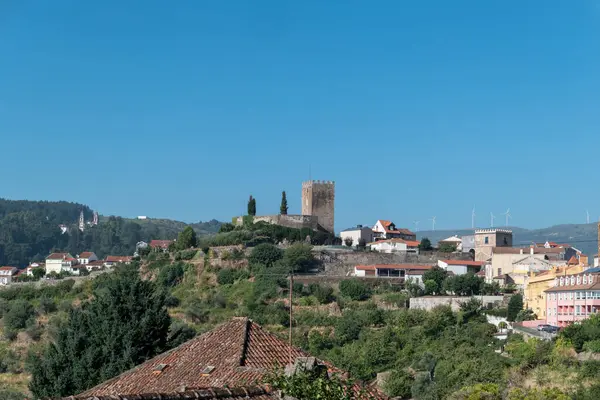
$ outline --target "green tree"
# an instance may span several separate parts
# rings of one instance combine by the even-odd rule
[[[515,321],[520,311],[523,310],[523,298],[521,294],[514,294],[510,299],[508,304],[507,319],[510,323]]]
[[[530,309],[524,309],[520,311],[519,312],[514,320],[517,322],[528,321],[535,320],[537,319],[537,315]]]
[[[424,289],[425,295],[432,295],[436,293],[439,289],[438,285],[434,280],[430,279],[425,281],[424,282]]]
[[[352,247],[353,243],[353,238],[351,237],[346,237],[344,240],[344,244],[349,247]]]
[[[423,277],[423,281],[431,280],[435,282],[436,284],[435,292],[438,293],[440,292],[443,286],[443,283],[447,276],[448,276],[447,271],[439,267],[436,266],[431,269],[424,272]]]
[[[192,227],[187,226],[183,231],[179,233],[178,238],[176,242],[176,246],[179,250],[183,250],[198,246],[197,245],[197,237],[196,233]]]
[[[248,202],[247,213],[250,216],[256,216],[256,201],[251,195]]]
[[[39,280],[40,279],[45,275],[45,271],[44,268],[34,268],[32,271],[33,276],[35,280]]]
[[[170,319],[165,306],[165,293],[157,289],[154,283],[142,280],[138,275],[137,266],[121,267],[111,274],[102,275],[93,281],[94,295],[92,300],[70,311],[68,319],[65,325],[60,326],[54,342],[49,343],[43,351],[34,358],[28,368],[31,373],[30,391],[37,397],[65,396],[81,392],[145,361],[168,348],[167,340],[169,331]]]
[[[268,243],[262,243],[253,248],[248,258],[249,264],[263,265],[268,268],[272,267],[275,263],[283,258],[284,252],[276,246],[272,244]]]
[[[283,191],[282,194],[280,209],[280,214],[283,215],[287,215],[288,211],[288,205],[285,191]]]
[[[424,237],[418,246],[419,250],[425,251],[429,251],[433,249],[431,242],[427,237]]]
[[[443,243],[443,244],[439,246],[438,251],[441,252],[448,253],[452,253],[456,251],[456,245],[451,244],[447,243]]]
[[[371,295],[371,291],[369,287],[362,281],[358,279],[347,279],[340,282],[339,286],[341,294],[353,300],[357,301],[364,300],[368,299]]]
[[[24,300],[16,300],[10,303],[10,308],[3,318],[4,326],[6,330],[15,331],[25,328],[27,322],[30,318],[34,316],[34,308],[28,301]]]
[[[501,333],[508,329],[508,324],[506,322],[502,321],[500,323],[499,321],[498,327]]]
[[[313,268],[318,264],[312,252],[312,246],[305,243],[296,243],[286,249],[285,249],[283,258],[281,262],[285,267],[297,272],[306,272]]]

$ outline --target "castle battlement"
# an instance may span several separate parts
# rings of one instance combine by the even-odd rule
[[[335,185],[335,181],[317,180],[309,180],[311,181],[306,181],[302,182],[303,189],[304,188],[311,187],[314,185],[326,185],[333,186]]]
[[[488,229],[477,229],[475,230],[475,234],[482,233],[504,233],[511,234],[513,233],[512,230],[506,229],[486,228]]]

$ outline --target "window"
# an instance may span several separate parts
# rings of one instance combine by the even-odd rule
[[[484,244],[489,244],[489,238],[486,236],[484,239]]]
[[[575,297],[576,299],[580,299],[580,292],[578,291],[576,292],[575,293]]]
[[[572,300],[573,300],[573,292],[569,292],[569,299]]]
[[[502,268],[498,268],[497,271],[497,276],[500,276],[502,273]]]
[[[580,276],[577,276],[576,281],[576,282],[578,285],[581,284],[581,280]]]
[[[583,279],[583,284],[587,284],[587,278],[584,274]]]
[[[504,246],[507,246],[508,244],[507,238],[505,237],[504,236],[503,241]]]
[[[575,277],[571,277],[571,285],[574,285],[575,283]]]
[[[577,304],[575,311],[575,315],[580,315],[581,313],[581,307],[578,305]]]

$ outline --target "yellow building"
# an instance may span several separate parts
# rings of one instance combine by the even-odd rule
[[[571,275],[583,272],[587,266],[582,263],[578,265],[571,265],[560,267],[553,267],[549,270],[536,273],[531,273],[524,291],[524,295],[525,307],[533,310],[539,319],[546,320],[546,296],[545,291],[551,287],[556,277]]]

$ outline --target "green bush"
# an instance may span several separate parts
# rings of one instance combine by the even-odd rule
[[[28,301],[22,300],[16,300],[11,302],[9,311],[5,315],[3,319],[4,323],[5,330],[13,331],[17,331],[21,329],[25,328],[27,322],[30,318],[34,316],[34,309]]]
[[[217,282],[221,285],[232,284],[239,279],[248,279],[249,275],[248,271],[240,269],[223,269],[218,272],[217,277]]]
[[[369,299],[371,295],[371,291],[369,287],[363,282],[357,279],[349,279],[341,282],[339,286],[341,294],[353,300],[358,301]]]
[[[44,314],[48,314],[56,311],[57,309],[56,303],[55,303],[53,299],[43,296],[45,297],[40,298],[40,302],[39,307],[40,312]]]
[[[261,244],[253,248],[248,259],[249,263],[254,264],[258,264],[266,266],[267,268],[272,267],[274,263],[282,259],[284,254],[282,250],[272,244],[266,243]]]
[[[334,300],[333,288],[329,286],[325,286],[317,284],[310,284],[309,289],[310,293],[318,300],[320,304],[328,304]]]
[[[599,339],[594,340],[585,342],[583,346],[583,350],[595,353],[600,353],[600,339]]]
[[[175,264],[170,264],[160,269],[157,281],[164,287],[171,287],[175,286],[179,284],[183,278],[184,274],[184,265],[181,263],[173,263]]]

